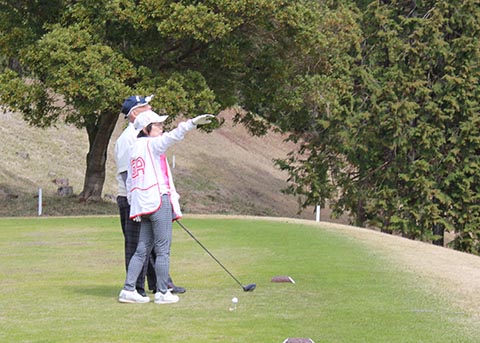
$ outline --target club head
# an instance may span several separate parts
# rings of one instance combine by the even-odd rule
[[[254,290],[255,290],[256,286],[256,284],[248,284],[250,285],[243,286],[243,290],[246,292],[250,292]]]

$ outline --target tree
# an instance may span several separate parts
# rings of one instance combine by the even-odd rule
[[[370,18],[364,25],[367,39],[365,44],[362,69],[366,69],[377,85],[372,86],[360,79],[359,85],[364,85],[362,93],[370,98],[365,105],[378,118],[376,136],[381,138],[382,150],[377,149],[379,158],[374,163],[381,167],[381,173],[373,174],[376,181],[375,191],[371,194],[367,210],[369,220],[389,232],[396,231],[410,238],[428,240],[443,245],[444,230],[458,233],[456,241],[463,240],[465,229],[475,237],[468,248],[463,250],[479,253],[478,236],[479,232],[478,189],[479,147],[477,138],[479,133],[479,87],[480,65],[478,61],[480,46],[477,41],[480,22],[480,10],[474,1],[424,1],[418,4],[407,1],[391,1],[386,3],[376,2],[368,7],[365,18]]]
[[[291,174],[289,192],[305,197],[304,205],[314,205],[328,199],[337,213],[350,212],[357,225],[378,227],[387,232],[398,232],[409,238],[442,242],[444,230],[456,231],[455,247],[471,252],[480,253],[479,206],[480,165],[479,144],[479,80],[480,74],[478,34],[480,27],[480,9],[475,1],[388,1],[372,1],[359,12],[355,20],[359,28],[341,32],[356,32],[362,41],[348,52],[350,57],[332,64],[339,74],[320,72],[302,78],[303,84],[297,83],[290,91],[299,94],[295,107],[283,106],[285,116],[297,124],[293,131],[288,131],[290,125],[282,126],[286,132],[292,132],[292,139],[301,143],[301,149],[286,160],[277,163]],[[306,80],[316,83],[314,87],[302,87]],[[308,60],[303,59],[305,67],[311,70]]]
[[[269,50],[255,45],[270,34],[275,35],[275,16],[284,11],[296,11],[282,1],[251,0],[229,1],[139,1],[127,0],[105,1],[82,0],[78,1],[58,0],[52,2],[40,1],[0,1],[3,38],[2,60],[5,68],[0,77],[0,97],[3,104],[21,112],[29,123],[40,127],[52,125],[61,120],[86,129],[90,141],[84,187],[80,196],[84,199],[95,199],[101,196],[105,175],[105,166],[107,146],[116,123],[121,102],[127,96],[133,94],[156,94],[153,105],[169,113],[172,121],[178,116],[189,116],[193,113],[211,112],[241,102],[237,85],[243,81],[250,68],[245,69],[245,64],[253,63],[258,55],[263,55],[268,63]]]
[[[2,1],[1,17],[9,20],[5,21],[6,43],[10,43],[2,53],[9,66],[17,65],[16,70],[6,69],[2,75],[1,99],[4,104],[22,112],[29,123],[41,127],[51,125],[61,120],[86,129],[89,140],[89,149],[86,162],[87,166],[83,190],[79,197],[83,199],[98,199],[101,195],[105,178],[105,167],[107,147],[118,117],[122,99],[133,93],[145,94],[150,92],[164,95],[165,107],[174,115],[193,111],[210,112],[218,108],[213,95],[201,75],[185,67],[180,68],[170,67],[147,82],[142,80],[159,70],[151,68],[154,63],[150,60],[151,65],[142,65],[143,56],[147,54],[148,46],[144,44],[148,32],[130,33],[142,14],[134,12],[134,1],[69,1],[45,2],[18,2],[14,4]],[[187,52],[183,44],[179,44],[179,53]],[[160,44],[161,34],[157,31],[156,43]],[[172,51],[171,59],[175,60],[178,56]],[[121,13],[132,14],[127,16]],[[124,30],[116,32],[119,28]]]

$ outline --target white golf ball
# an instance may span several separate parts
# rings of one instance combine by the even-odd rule
[[[232,299],[232,303],[236,304],[237,302],[238,304],[238,298],[237,297],[233,297]]]

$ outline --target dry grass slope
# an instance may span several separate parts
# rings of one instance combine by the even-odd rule
[[[253,137],[242,127],[233,125],[231,115],[225,112],[220,115],[225,119],[225,126],[209,134],[199,131],[192,132],[180,143],[173,147],[169,153],[170,164],[175,158],[175,167],[174,172],[176,185],[182,197],[181,201],[186,213],[241,214],[315,219],[313,208],[306,209],[302,214],[298,215],[298,205],[296,199],[281,192],[286,186],[287,175],[273,166],[273,159],[284,157],[294,146],[284,142],[283,137],[275,133],[270,133],[263,137]],[[44,215],[73,214],[107,214],[116,211],[115,206],[104,206],[100,204],[69,206],[66,199],[59,199],[55,194],[58,186],[51,180],[67,178],[76,195],[83,189],[86,156],[88,149],[88,142],[86,132],[61,123],[56,127],[41,129],[28,126],[18,113],[0,113],[3,124],[0,129],[4,162],[0,167],[0,200],[5,206],[0,211],[0,216],[23,215],[36,215],[36,196],[38,188],[42,188],[46,202],[44,209]],[[107,175],[103,193],[106,199],[114,199],[116,194],[115,169],[113,154],[114,142],[124,128],[125,120],[120,116],[109,147],[107,166]],[[322,220],[333,221],[326,209],[322,211]]]

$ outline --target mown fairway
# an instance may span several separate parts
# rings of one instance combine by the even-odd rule
[[[435,294],[422,293],[411,275],[402,272],[376,251],[365,247],[343,234],[315,226],[276,221],[230,218],[193,219],[188,217],[182,221],[195,235],[243,284],[257,283],[257,290],[247,294],[175,223],[172,251],[171,273],[176,283],[187,288],[179,303],[172,305],[131,305],[117,303],[117,296],[124,282],[123,239],[117,217],[0,219],[0,282],[2,293],[0,300],[0,342],[281,342],[289,337],[309,337],[317,342],[477,342],[478,335],[468,323],[470,319],[461,309],[451,307]],[[290,275],[297,284],[269,282],[275,275]],[[234,295],[239,299],[237,311],[228,311]]]

